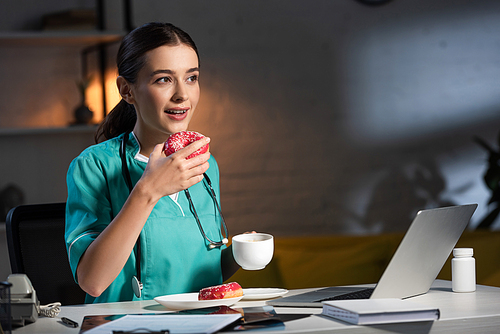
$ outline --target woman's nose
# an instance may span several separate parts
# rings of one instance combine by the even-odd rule
[[[172,100],[176,102],[181,102],[186,101],[189,97],[187,91],[187,90],[182,83],[180,83],[176,85],[176,89],[172,97]]]

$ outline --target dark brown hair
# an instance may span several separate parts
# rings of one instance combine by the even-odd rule
[[[118,75],[122,77],[132,84],[136,82],[138,73],[145,63],[145,54],[149,51],[164,45],[175,45],[184,44],[192,48],[196,52],[199,62],[199,56],[198,51],[194,42],[188,34],[179,28],[169,23],[152,22],[136,28],[124,37],[118,51],[117,58]],[[122,99],[110,112],[104,119],[97,129],[95,136],[96,143],[105,140],[113,138],[125,132],[132,131],[135,125],[137,117],[134,106],[128,103]]]

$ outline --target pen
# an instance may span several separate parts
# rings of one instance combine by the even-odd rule
[[[63,323],[71,327],[75,328],[79,326],[78,323],[68,318],[64,317],[61,318],[61,319]]]

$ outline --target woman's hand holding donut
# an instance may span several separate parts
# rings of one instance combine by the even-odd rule
[[[209,167],[208,160],[210,156],[209,152],[203,153],[195,156],[189,159],[186,158],[210,142],[209,137],[205,137],[192,143],[170,155],[166,157],[163,151],[163,144],[156,145],[149,158],[148,164],[138,184],[145,187],[144,189],[152,196],[152,200],[157,201],[162,197],[167,196],[188,188],[199,182],[203,179],[203,173],[207,171]]]

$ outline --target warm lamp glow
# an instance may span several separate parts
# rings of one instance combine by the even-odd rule
[[[88,107],[94,112],[94,117],[92,121],[94,123],[98,123],[102,121],[104,115],[102,98],[103,98],[100,78],[98,76],[94,76],[86,91],[86,99]],[[105,74],[105,81],[106,103],[106,114],[119,102],[121,98],[118,92],[116,85],[117,69],[108,69]]]
[[[103,117],[102,118],[103,113],[102,98],[102,91],[99,77],[94,75],[86,91],[86,101],[89,109],[93,111],[94,115],[92,122],[97,123],[101,121]]]
[[[117,69],[116,68],[112,69],[107,69],[105,77],[106,99],[106,114],[108,114],[116,105],[121,99],[116,84],[116,79],[118,75]]]

